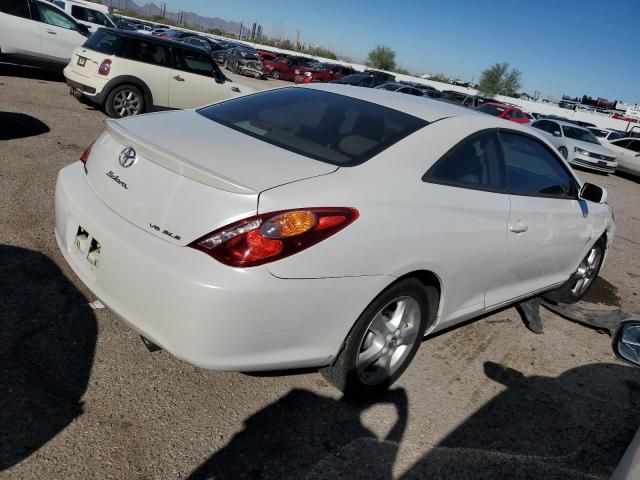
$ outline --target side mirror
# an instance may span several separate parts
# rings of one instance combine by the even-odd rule
[[[613,340],[613,349],[617,357],[635,366],[640,366],[640,320],[626,320],[620,323]]]
[[[554,137],[561,137],[561,133],[558,131],[554,131],[553,134]]]
[[[86,25],[79,23],[76,26],[76,30],[81,34],[87,37],[88,37],[92,34],[91,33],[89,29]]]
[[[596,203],[605,203],[607,199],[607,190],[597,185],[591,183],[585,182],[582,187],[579,193],[579,198]]]

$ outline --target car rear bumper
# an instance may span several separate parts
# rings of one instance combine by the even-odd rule
[[[123,219],[103,203],[93,192],[87,182],[82,164],[78,162],[61,170],[56,184],[55,205],[55,236],[66,261],[84,284],[109,308],[136,331],[180,359],[202,368],[239,371],[284,369],[326,365],[335,357],[355,320],[377,294],[393,281],[393,277],[373,276],[304,280],[276,278],[264,267],[241,269],[230,268],[194,249],[174,245],[150,234]],[[75,247],[79,225],[101,245],[96,267],[89,263],[87,252]]]
[[[106,82],[86,76],[78,74],[69,65],[63,71],[67,84],[70,88],[72,93],[76,92],[96,103],[101,104],[104,100],[104,95],[103,90]]]
[[[606,161],[600,160],[590,157],[575,153],[577,154],[573,154],[573,158],[570,157],[569,163],[581,167],[598,171],[609,173],[614,173],[616,169],[617,165],[617,161]]]

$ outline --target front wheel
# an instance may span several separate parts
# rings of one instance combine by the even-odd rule
[[[566,148],[564,147],[559,147],[559,151],[565,160],[568,158],[568,152]]]
[[[271,77],[275,80],[276,80],[280,79],[280,72],[277,70],[273,70],[271,74]]]
[[[606,245],[604,239],[601,239],[591,247],[577,269],[568,281],[561,287],[545,295],[545,297],[555,302],[571,304],[577,302],[583,298],[592,286],[599,272],[603,262]]]
[[[414,357],[429,322],[435,316],[438,294],[434,287],[424,285],[417,279],[409,278],[394,284],[378,296],[359,317],[344,343],[343,347],[334,364],[322,369],[321,373],[327,381],[350,397],[360,398],[369,397],[383,392],[401,376]]]

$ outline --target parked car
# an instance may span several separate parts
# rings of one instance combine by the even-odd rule
[[[597,137],[600,142],[604,142],[609,143],[614,140],[616,140],[624,137],[624,135],[615,130],[611,129],[603,129],[596,127],[588,127],[588,131],[589,130]]]
[[[370,71],[366,71],[363,73],[353,74],[341,78],[341,79],[332,81],[329,83],[358,86],[363,87],[374,88],[379,85],[389,82],[395,81],[395,76],[390,80],[388,74],[378,74],[382,72]]]
[[[441,98],[441,91],[432,86],[415,82],[404,81],[400,81],[397,83],[408,85],[421,90],[426,93],[433,98]]]
[[[315,62],[314,60],[306,57],[296,57],[290,56],[288,57],[282,57],[271,60],[267,60],[263,61],[264,73],[265,75],[275,79],[294,81],[295,79],[295,71],[301,67],[306,67]]]
[[[570,164],[607,173],[613,173],[617,166],[616,157],[612,152],[600,144],[597,138],[587,129],[568,122],[544,118],[536,121],[531,126],[544,134]]]
[[[412,95],[421,97],[424,96],[430,96],[421,90],[411,86],[393,82],[389,82],[375,87],[375,89],[379,89]]]
[[[90,31],[94,32],[101,27],[120,28],[110,17],[111,12],[110,8],[105,5],[81,0],[53,0],[52,3],[62,9],[68,14],[75,18],[78,22],[87,26]]]
[[[554,147],[532,129],[440,102],[424,102],[388,91],[316,84],[273,89],[194,110],[162,113],[108,122],[107,129],[80,159],[59,172],[55,197],[55,236],[64,258],[82,282],[151,344],[161,347],[183,360],[202,368],[242,371],[319,367],[329,382],[351,395],[372,395],[388,388],[407,368],[424,336],[546,291],[565,303],[577,301],[588,291],[599,271],[616,230],[604,188],[580,181]]]
[[[261,61],[272,61],[283,56],[282,54],[278,54],[276,53],[258,49],[257,51],[259,57]]]
[[[56,69],[61,69],[68,63],[74,48],[84,43],[90,34],[87,27],[79,23],[72,17],[58,7],[48,2],[37,0],[1,0],[0,5],[0,60],[5,60]]]
[[[223,64],[226,57],[226,46],[218,42],[207,37],[199,36],[188,36],[180,39],[181,42],[206,50],[210,55],[213,60],[220,64]],[[223,58],[220,58],[219,52],[224,52]]]
[[[622,138],[624,139],[612,140],[606,147],[616,156],[617,164],[617,171],[620,171],[634,175],[640,176],[640,138]]]
[[[495,117],[521,124],[526,124],[530,123],[530,120],[519,108],[501,103],[497,103],[485,102],[475,109],[476,111],[495,116]]]
[[[334,64],[317,63],[307,67],[299,67],[294,71],[295,77],[294,79],[295,83],[317,83],[328,82],[342,78],[342,77],[356,73],[356,70],[351,67]]]
[[[252,76],[256,78],[265,78],[265,74],[263,70],[263,66],[256,50],[248,47],[235,47],[227,51],[225,62],[225,67],[232,72],[244,75]]]
[[[72,94],[78,98],[104,107],[108,115],[114,118],[137,115],[149,111],[154,107],[171,108],[191,108],[252,92],[250,88],[229,81],[208,54],[200,48],[135,32],[111,29],[99,29],[83,46],[75,49],[72,59],[63,71]]]

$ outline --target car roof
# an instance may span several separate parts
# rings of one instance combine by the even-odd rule
[[[463,107],[425,97],[417,97],[409,95],[400,95],[392,91],[382,89],[357,87],[335,83],[316,83],[283,88],[310,88],[346,96],[370,102],[406,113],[430,122],[449,117],[460,117],[464,116],[473,118],[484,117],[491,119],[496,118]]]
[[[561,125],[562,126],[566,126],[584,130],[589,131],[587,127],[583,127],[575,123],[568,121],[561,120],[553,118],[542,118],[538,120],[550,120],[555,122]]]
[[[110,32],[122,37],[132,38],[141,40],[164,44],[177,47],[184,49],[191,50],[195,52],[201,53],[204,51],[201,47],[192,46],[181,41],[172,40],[146,34],[134,31],[103,27],[98,29],[98,31],[102,30]]]

